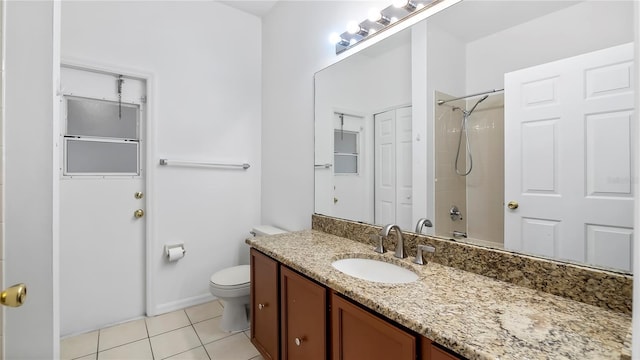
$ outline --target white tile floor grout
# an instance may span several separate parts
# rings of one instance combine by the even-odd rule
[[[123,360],[161,360],[165,359],[180,360],[263,360],[249,339],[249,331],[234,333],[221,332],[218,327],[222,312],[222,306],[217,300],[207,303],[161,315],[137,320],[64,339],[61,342],[61,360],[106,360],[110,359]]]

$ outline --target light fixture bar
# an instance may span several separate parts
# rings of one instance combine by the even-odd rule
[[[409,0],[398,3],[401,7],[396,7],[395,5],[391,5],[377,13],[370,13],[369,18],[356,25],[351,23],[349,26],[351,31],[346,31],[340,35],[340,39],[336,44],[336,54],[339,54],[351,48],[362,41],[371,37],[383,30],[385,30],[422,11],[442,1],[443,0]],[[394,22],[392,19],[398,19]]]

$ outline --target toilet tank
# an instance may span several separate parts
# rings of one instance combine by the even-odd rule
[[[258,225],[260,226],[255,226],[250,233],[254,236],[258,236],[273,235],[280,234],[288,232],[288,231],[273,226],[267,225]]]

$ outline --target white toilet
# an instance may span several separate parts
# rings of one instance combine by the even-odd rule
[[[211,275],[210,279],[209,288],[212,295],[223,301],[224,305],[222,319],[220,323],[220,329],[226,332],[235,332],[247,330],[249,326],[250,265],[241,265],[223,269]],[[274,235],[287,232],[286,231],[272,226],[262,225],[254,228],[251,232],[254,236]]]

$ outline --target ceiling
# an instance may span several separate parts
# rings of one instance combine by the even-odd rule
[[[241,11],[260,17],[262,17],[266,14],[271,10],[278,0],[218,0],[218,1]]]

